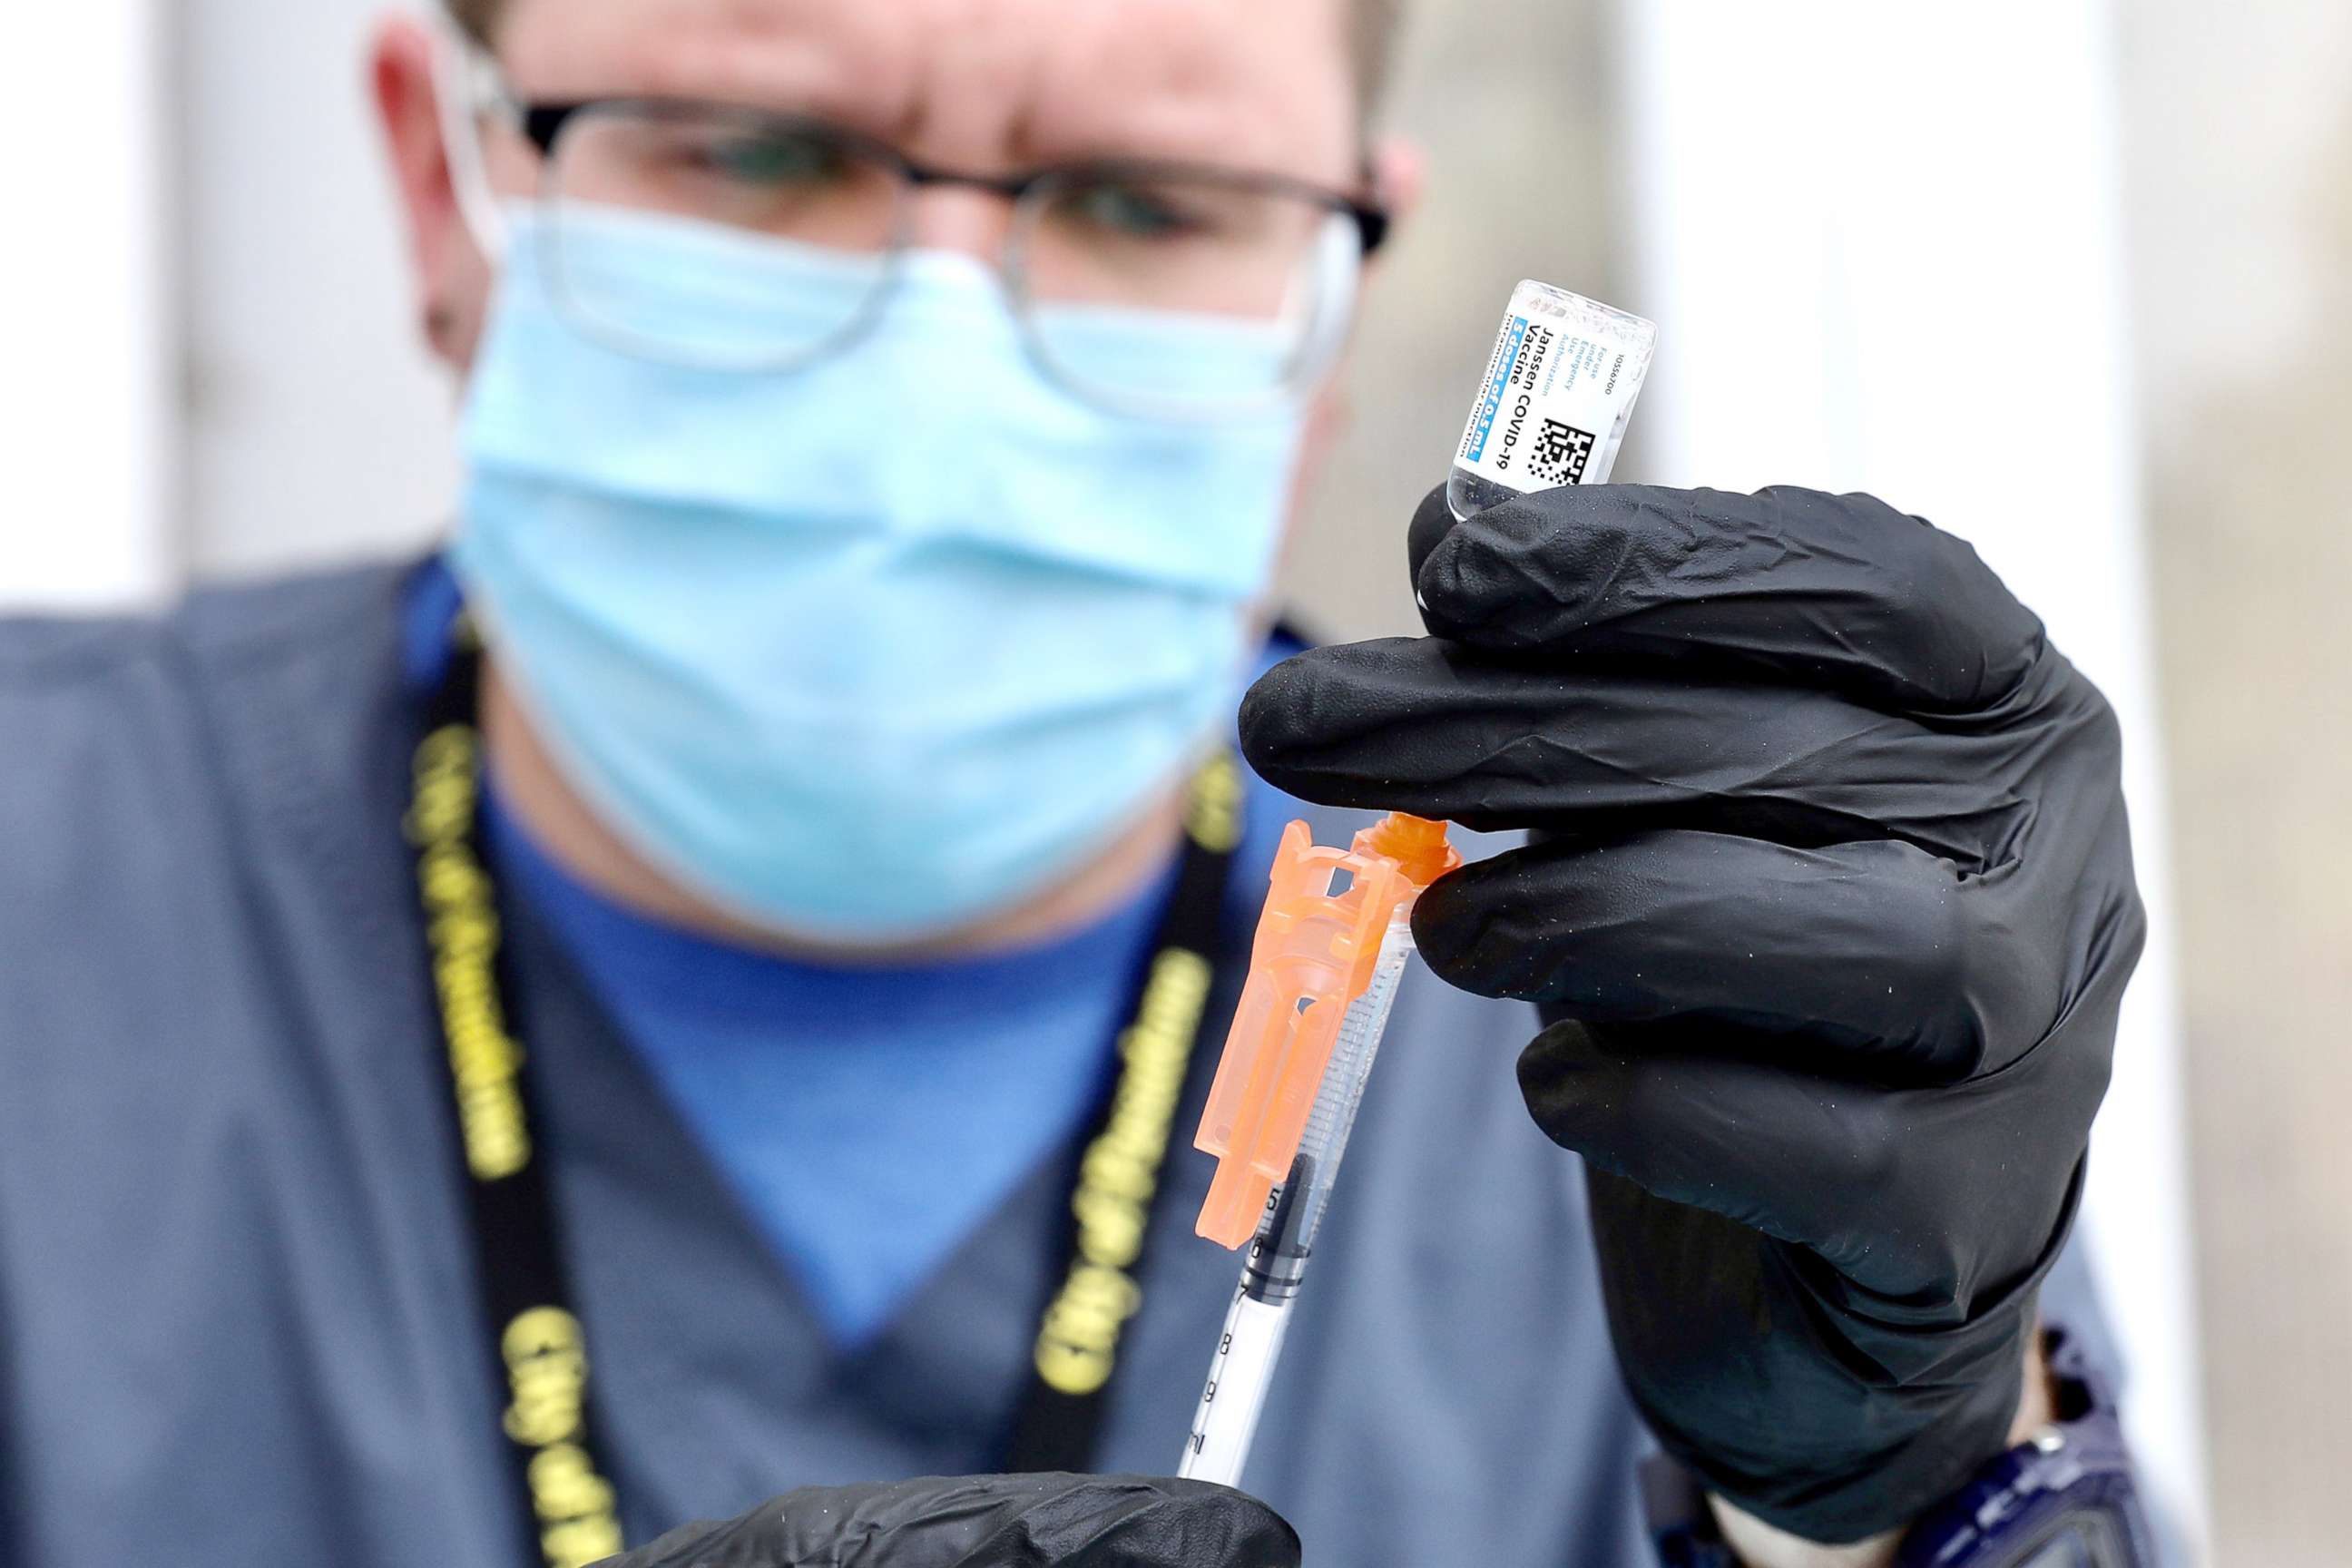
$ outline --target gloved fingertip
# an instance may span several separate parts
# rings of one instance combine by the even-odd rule
[[[1354,644],[1311,648],[1280,663],[1261,676],[1244,695],[1236,716],[1242,755],[1266,781],[1305,798],[1325,800],[1318,787],[1359,778],[1354,749],[1366,736],[1380,734],[1393,719],[1396,651],[1402,645]],[[1363,801],[1342,799],[1325,804],[1365,805]]]
[[[1469,885],[1459,870],[1434,882],[1417,898],[1411,917],[1417,953],[1437,977],[1458,989],[1476,990],[1467,958],[1476,949],[1481,925],[1475,901],[1464,896]]]
[[[1555,1004],[1560,1001],[1563,979],[1575,956],[1573,923],[1559,917],[1559,900],[1541,852],[1520,850],[1474,862],[1433,884],[1417,900],[1412,919],[1418,951],[1433,973],[1456,989],[1491,998]]]
[[[1271,780],[1271,770],[1278,771],[1297,732],[1297,717],[1302,709],[1301,672],[1291,668],[1297,660],[1286,660],[1263,674],[1244,695],[1237,714],[1238,736],[1243,755],[1254,769]]]
[[[1455,523],[1442,496],[1433,503],[1446,525],[1429,527],[1423,549],[1422,532],[1431,504],[1417,520],[1413,561],[1416,600],[1427,629],[1436,637],[1517,644],[1531,627],[1580,618],[1586,587],[1605,579],[1607,563],[1620,553],[1617,544],[1637,503],[1635,494],[1621,488],[1571,486],[1516,497]]]
[[[1430,492],[1420,504],[1408,531],[1410,569],[1417,584],[1427,560],[1443,541],[1459,524],[1447,496],[1447,487],[1440,486]]]
[[[1591,1143],[1596,1128],[1605,1125],[1625,1063],[1622,1057],[1607,1049],[1591,1029],[1576,1023],[1559,1023],[1546,1029],[1527,1046],[1518,1059],[1517,1072],[1525,1104],[1538,1127],[1556,1142],[1591,1156],[1599,1152]]]
[[[1519,1060],[1523,1081],[1531,1074],[1560,1075],[1613,1069],[1623,1066],[1630,1058],[1628,1052],[1606,1047],[1590,1026],[1572,1021],[1552,1022],[1526,1047]]]
[[[1186,1533],[1188,1542],[1213,1542],[1217,1562],[1256,1568],[1300,1568],[1304,1548],[1294,1528],[1270,1506],[1240,1490],[1199,1481],[1171,1480],[1160,1483],[1181,1506],[1203,1520],[1214,1519],[1213,1527]]]
[[[1473,994],[1500,998],[1515,997],[1527,950],[1496,931],[1496,916],[1492,899],[1486,892],[1486,876],[1473,867],[1438,880],[1420,896],[1411,915],[1417,952],[1431,972],[1447,985]]]

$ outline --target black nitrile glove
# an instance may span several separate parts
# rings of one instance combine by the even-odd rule
[[[1556,1022],[1521,1058],[1521,1086],[1544,1131],[1585,1156],[1611,1323],[1629,1386],[1663,1443],[1715,1491],[1804,1539],[1847,1542],[1906,1523],[2006,1445],[2040,1283],[2076,1209],[2088,1130],[2107,1082],[2119,1000],[2142,942],[2111,709],[1965,543],[1872,500],[1781,489],[1749,496],[1628,487],[1552,490],[1455,522],[1434,495],[1413,525],[1413,565],[1430,637],[1315,649],[1267,674],[1243,706],[1244,751],[1271,783],[1308,799],[1538,833],[1532,847],[1463,870],[1423,895],[1413,925],[1432,968],[1469,991],[1536,1000]]]
[[[1237,1492],[1199,1482],[1135,1477],[1019,1475],[797,1490],[728,1523],[687,1525],[603,1568],[1298,1568],[1301,1547],[1288,1526],[1265,1506]]]

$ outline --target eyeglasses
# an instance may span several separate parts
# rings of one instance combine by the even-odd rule
[[[911,245],[914,196],[927,186],[966,186],[1006,197],[1014,211],[999,267],[1026,347],[1040,367],[1075,394],[1117,411],[1172,417],[1216,417],[1295,395],[1316,384],[1335,362],[1350,321],[1362,262],[1387,237],[1388,214],[1350,195],[1286,176],[1151,160],[1088,161],[996,176],[921,164],[887,143],[819,119],[692,100],[635,97],[560,103],[520,103],[499,91],[496,102],[542,155],[541,216],[551,292],[574,328],[645,358],[704,368],[775,372],[798,368],[847,346],[884,310]],[[784,240],[823,254],[827,284],[781,308],[730,310],[722,297],[647,310],[642,289],[622,287],[596,252],[614,214],[656,215],[719,232],[714,237]],[[1137,312],[1155,330],[1223,343],[1228,351],[1199,355],[1136,353]],[[697,288],[695,277],[671,276],[664,290]]]

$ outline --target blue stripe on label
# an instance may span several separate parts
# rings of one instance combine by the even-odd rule
[[[1474,463],[1482,459],[1494,422],[1498,415],[1504,391],[1516,369],[1529,327],[1528,319],[1513,317],[1507,334],[1507,352],[1498,356],[1498,365],[1487,389],[1476,424],[1475,439],[1467,458]]]

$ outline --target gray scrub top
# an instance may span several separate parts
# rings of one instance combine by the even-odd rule
[[[334,1562],[342,1568],[519,1568],[517,1504],[494,1405],[401,816],[416,726],[399,647],[409,568],[379,567],[197,596],[163,619],[0,625],[0,1568],[110,1568],[163,1558],[189,1568]],[[1310,1564],[1631,1568],[1649,1561],[1633,1474],[1645,1442],[1614,1367],[1596,1284],[1578,1164],[1532,1127],[1511,1071],[1533,1012],[1456,994],[1419,971],[1408,975],[1245,1481],[1300,1528]],[[610,1451],[633,1542],[807,1484],[986,1470],[998,1462],[1062,1231],[1066,1160],[1048,1160],[869,1347],[837,1353],[718,1174],[533,918],[509,898],[515,970]],[[1158,1235],[1108,1413],[1100,1468],[1167,1473],[1176,1461],[1238,1266],[1180,1222]],[[1167,1174],[1179,1215],[1206,1192],[1209,1161],[1181,1148]],[[1244,945],[1264,868],[1236,868],[1234,941]],[[2072,1262],[2049,1289],[2054,1316],[2084,1286]],[[1341,838],[1349,821],[1316,812],[1318,839]],[[1211,1049],[1233,1004],[1212,999]]]

